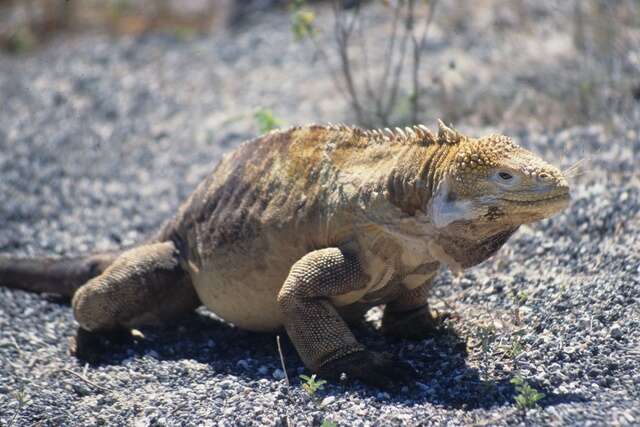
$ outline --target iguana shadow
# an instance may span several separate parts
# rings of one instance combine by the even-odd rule
[[[451,328],[440,328],[432,338],[415,343],[410,341],[388,339],[379,334],[371,324],[364,323],[354,328],[355,336],[372,350],[391,352],[410,362],[418,372],[415,385],[391,391],[381,390],[358,383],[328,383],[320,395],[339,397],[349,391],[355,392],[361,396],[402,406],[416,406],[427,402],[449,408],[468,410],[513,405],[517,392],[515,386],[511,383],[512,375],[506,373],[499,378],[482,379],[478,370],[467,365],[466,342]],[[277,336],[281,336],[281,346],[289,378],[294,388],[300,386],[299,375],[307,372],[283,330],[277,333],[258,333],[241,330],[216,318],[205,310],[199,311],[171,324],[156,328],[143,328],[144,338],[137,338],[131,343],[113,345],[98,364],[116,365],[131,357],[148,357],[166,361],[190,359],[208,365],[215,373],[245,378],[249,380],[267,379],[274,382],[282,379],[281,363],[276,341]],[[546,395],[538,404],[543,407],[562,403],[585,401],[584,397],[574,394],[559,394],[547,389],[538,383],[529,381],[530,385]]]

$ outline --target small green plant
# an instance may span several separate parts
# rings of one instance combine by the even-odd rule
[[[133,5],[130,0],[117,0],[119,1],[112,2],[109,7],[108,12],[111,19],[120,19],[124,17],[129,14],[135,13]]]
[[[315,36],[315,29],[314,25],[315,17],[315,13],[311,10],[304,7],[306,2],[303,0],[293,0],[291,7],[291,29],[297,42]]]
[[[519,337],[515,337],[511,342],[511,344],[507,350],[507,355],[511,358],[515,358],[519,355],[524,351],[524,348]]]
[[[187,42],[193,40],[196,36],[196,31],[192,28],[185,26],[179,26],[175,28],[174,27],[173,31],[175,39],[180,42]]]
[[[528,299],[528,294],[524,291],[520,291],[517,296],[520,304],[525,304]]]
[[[302,384],[303,389],[312,397],[314,397],[316,392],[323,389],[324,385],[326,382],[325,380],[317,379],[314,373],[311,377],[304,375],[300,375],[300,378],[304,381]]]
[[[281,121],[275,118],[271,110],[264,108],[260,108],[254,115],[255,119],[259,127],[260,133],[266,133],[272,130],[281,126]]]
[[[337,427],[337,425],[335,422],[328,420],[324,419],[321,425],[321,427]]]
[[[26,53],[34,49],[37,44],[37,40],[36,36],[31,29],[27,26],[21,26],[10,36],[6,44],[6,50],[10,53],[18,55]]]
[[[491,344],[495,341],[496,337],[496,327],[492,324],[484,325],[479,327],[477,332],[477,336],[483,351],[489,351]]]
[[[516,404],[519,409],[525,410],[534,408],[538,406],[538,402],[545,397],[545,395],[529,385],[521,376],[516,376],[510,381],[515,387],[516,392],[518,393],[515,397]]]
[[[22,411],[30,402],[28,396],[24,390],[24,386],[22,386],[19,391],[12,393],[14,397],[18,403],[18,407],[15,414],[9,422],[8,427],[12,426],[19,415]]]

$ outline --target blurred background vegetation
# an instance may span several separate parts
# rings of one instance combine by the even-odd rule
[[[172,1],[168,0],[147,1],[139,0],[14,0],[0,0],[0,40],[6,50],[16,53],[22,53],[50,40],[55,36],[64,33],[78,33],[84,31],[96,31],[107,32],[114,35],[136,35],[153,31],[173,31],[208,32],[218,22],[222,13],[230,8],[231,1],[205,0]]]
[[[554,116],[562,109],[562,117],[584,123],[607,116],[610,111],[630,111],[623,120],[638,123],[637,105],[640,96],[640,0],[574,0],[563,2],[527,0],[372,0],[368,1],[234,0],[0,0],[0,46],[8,54],[28,54],[58,38],[96,32],[129,37],[161,32],[184,41],[218,31],[240,31],[266,13],[290,14],[292,41],[306,44],[350,108],[354,121],[366,126],[395,125],[416,122],[429,115],[430,105],[437,104],[439,115],[456,122],[474,112],[476,125],[525,117],[529,114]],[[540,31],[537,24],[543,19],[570,34],[571,56],[561,58],[563,64],[551,69],[544,66],[545,58],[539,58],[540,66],[529,74],[523,69],[513,77],[513,85],[489,93],[481,88],[458,84],[459,74],[469,73],[470,65],[452,55],[446,67],[433,66],[430,56],[443,43],[472,27],[480,9],[491,10],[493,33],[510,36],[537,32],[536,37],[555,37]],[[382,27],[388,33],[383,47],[378,39],[372,47],[368,31],[374,20],[376,32]],[[317,10],[322,10],[327,19],[317,19]],[[490,79],[501,78],[494,72]],[[368,13],[372,9],[383,9],[375,13]],[[380,24],[381,16],[388,22]]]

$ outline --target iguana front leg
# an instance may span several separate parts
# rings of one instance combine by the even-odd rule
[[[295,263],[278,296],[278,302],[284,315],[286,330],[304,363],[309,369],[326,378],[339,378],[343,372],[350,378],[356,378],[381,387],[388,387],[398,380],[407,381],[416,375],[409,365],[396,361],[392,357],[367,351],[363,345],[358,342],[331,302],[332,297],[364,289],[369,279],[362,270],[357,257],[337,248],[328,248],[311,252]]]
[[[406,289],[393,301],[387,304],[384,310],[381,329],[383,334],[402,338],[416,340],[420,340],[432,335],[437,325],[437,321],[430,312],[427,299],[432,283],[433,278],[430,278],[421,286],[412,290]]]

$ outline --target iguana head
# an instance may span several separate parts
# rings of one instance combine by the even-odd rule
[[[533,153],[518,146],[509,137],[495,134],[480,138],[472,138],[464,136],[440,122],[439,138],[455,142],[452,146],[452,151],[446,163],[431,204],[432,222],[439,228],[460,220],[466,220],[478,225],[491,223],[509,226],[524,224],[549,217],[566,208],[570,200],[569,186],[562,172]]]

